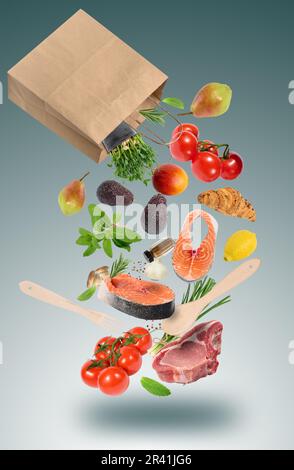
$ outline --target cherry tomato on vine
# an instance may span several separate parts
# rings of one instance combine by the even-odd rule
[[[199,132],[199,130],[197,126],[193,124],[189,123],[184,123],[179,125],[173,130],[172,135],[172,140],[174,140],[174,139],[178,133],[180,133],[184,131],[186,131],[190,132],[195,135],[198,140]]]
[[[194,160],[191,166],[192,171],[195,176],[200,180],[206,182],[210,182],[216,180],[220,176],[221,168],[221,162],[220,158],[213,153],[205,151],[200,152],[198,158]]]
[[[107,353],[108,353],[111,351],[113,343],[118,339],[109,335],[98,340],[94,350],[94,355],[99,348]],[[119,344],[118,343],[115,347],[116,350],[119,346]]]
[[[216,154],[214,155],[218,155],[218,147],[214,145],[215,144],[211,141],[207,140],[204,140],[198,143],[198,150],[201,151],[206,151]]]
[[[176,160],[181,161],[187,161],[192,160],[197,157],[198,150],[197,149],[199,131],[196,125],[187,123],[177,126],[174,130],[171,137],[171,142],[169,146],[172,157]]]
[[[105,394],[114,396],[123,394],[127,389],[129,385],[129,377],[127,373],[123,368],[114,366],[104,369],[99,375],[98,382],[98,386],[103,393]]]
[[[241,173],[243,169],[243,162],[241,156],[234,152],[229,152],[227,156],[223,157],[221,160],[221,176],[223,179],[230,180],[237,178]]]
[[[89,386],[91,387],[98,388],[98,379],[100,375],[100,374],[104,369],[101,367],[94,367],[89,369],[89,366],[94,362],[90,360],[89,360],[82,366],[81,373],[81,377],[84,383]]]
[[[106,367],[110,365],[110,352],[106,351],[100,351],[96,353],[95,354],[95,360],[98,361],[103,361],[102,366],[102,367]]]
[[[152,345],[152,338],[148,330],[142,327],[135,327],[131,329],[124,335],[127,338],[130,334],[137,335],[141,335],[141,337],[137,339],[133,345],[134,346],[140,351],[141,355],[142,355],[146,354],[148,350]]]
[[[123,346],[120,350],[120,354],[121,354],[118,360],[117,365],[125,370],[129,376],[135,374],[141,368],[142,362],[142,357],[140,352],[136,347],[132,346]]]

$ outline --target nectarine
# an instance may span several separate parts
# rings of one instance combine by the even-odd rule
[[[177,165],[173,164],[163,164],[155,169],[153,176],[153,185],[156,190],[161,193],[165,195],[177,195],[183,192],[187,187],[189,183],[189,179],[187,174],[182,168]]]

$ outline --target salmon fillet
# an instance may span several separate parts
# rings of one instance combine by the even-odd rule
[[[140,280],[133,277],[127,274],[121,274],[113,278],[106,278],[99,289],[98,297],[115,308],[130,315],[145,319],[159,319],[168,318],[174,312],[175,304],[175,294],[170,288],[162,284],[156,282]]]
[[[174,270],[179,277],[187,281],[194,281],[202,277],[207,274],[211,267],[214,259],[217,230],[218,225],[215,219],[205,211],[197,209],[188,214],[185,221],[174,249],[172,262]],[[208,229],[208,233],[202,241],[197,249],[194,249],[192,245],[191,232],[191,227],[194,221],[194,220],[200,217],[206,222]]]

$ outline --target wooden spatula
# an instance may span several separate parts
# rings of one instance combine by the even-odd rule
[[[226,293],[249,278],[256,272],[260,265],[260,260],[256,258],[247,261],[243,263],[230,273],[222,280],[216,284],[214,288],[207,294],[200,299],[186,304],[178,305],[175,310],[172,316],[162,321],[162,328],[165,333],[176,336],[180,335],[189,329],[193,324],[206,306],[218,297]]]
[[[120,321],[104,313],[82,307],[63,297],[41,286],[30,281],[23,281],[19,283],[19,287],[22,292],[27,295],[41,301],[55,306],[78,314],[86,318],[96,324],[112,332],[117,332],[121,333],[126,330],[126,325]]]

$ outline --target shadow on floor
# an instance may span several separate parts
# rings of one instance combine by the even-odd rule
[[[168,400],[158,398],[145,400],[135,397],[131,397],[127,400],[119,400],[111,398],[98,402],[96,398],[79,403],[76,408],[77,413],[76,417],[80,423],[87,427],[100,429],[114,429],[123,427],[124,431],[131,430],[135,433],[139,426],[143,426],[144,433],[155,430],[159,431],[174,432],[175,428],[179,430],[184,427],[185,433],[189,430],[196,432],[194,433],[212,430],[216,431],[228,427],[234,427],[240,420],[239,408],[236,403],[232,402],[231,398],[217,397],[203,397],[187,398],[182,400],[173,398]]]

